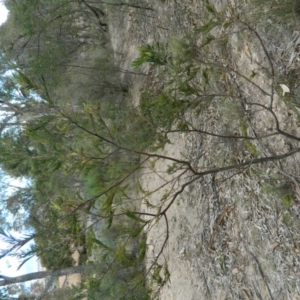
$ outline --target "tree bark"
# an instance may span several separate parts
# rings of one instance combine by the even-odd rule
[[[0,287],[5,286],[11,284],[24,282],[37,279],[45,278],[49,276],[56,277],[67,275],[75,273],[82,273],[82,271],[88,266],[73,266],[75,267],[71,267],[64,269],[60,270],[48,271],[41,271],[27,274],[15,277],[9,277],[2,275],[0,275]]]

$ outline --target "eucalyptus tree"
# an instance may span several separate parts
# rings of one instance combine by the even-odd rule
[[[63,276],[76,273],[81,273],[86,268],[83,266],[75,266],[64,269],[57,270],[51,271],[41,271],[27,274],[15,277],[9,277],[4,275],[0,275],[0,287],[6,286],[17,283],[20,283],[33,280],[46,278],[49,277],[56,277]]]

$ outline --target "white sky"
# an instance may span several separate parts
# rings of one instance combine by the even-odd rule
[[[38,266],[37,259],[34,258],[24,265],[22,267],[20,270],[16,270],[19,264],[18,260],[15,258],[5,258],[1,260],[0,261],[0,273],[4,275],[12,277],[27,273],[38,271]],[[0,2],[0,25],[4,23],[6,20],[8,15],[8,11],[2,2]],[[4,243],[0,241],[0,248],[7,248],[2,244]],[[20,235],[20,234],[12,232],[10,233],[16,236]]]
[[[19,262],[18,259],[14,257],[8,257],[0,260],[0,273],[6,276],[13,277],[24,274],[38,271],[38,265],[37,258],[35,257],[31,259],[20,268],[20,270],[16,270],[20,264],[20,260]],[[16,232],[11,232],[9,233],[16,237],[21,237],[22,235]],[[0,248],[6,248],[5,243],[0,241]]]
[[[8,13],[8,11],[2,2],[1,4],[0,2],[0,24],[4,23],[6,21]]]

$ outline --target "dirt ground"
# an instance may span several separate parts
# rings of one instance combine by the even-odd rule
[[[162,300],[235,299],[300,299],[300,246],[299,234],[300,216],[299,153],[286,159],[237,171],[220,172],[199,178],[187,187],[167,211],[168,224],[163,217],[148,227],[148,243],[147,266],[151,266],[156,257],[160,256],[158,262],[162,264],[166,263],[170,274],[170,280],[156,292]],[[203,23],[203,1],[172,0],[160,1],[139,1],[140,6],[151,6],[151,10],[126,6],[116,13],[109,11],[110,17],[114,21],[110,27],[110,33],[116,60],[122,69],[143,74],[123,73],[120,78],[125,82],[132,82],[131,91],[134,103],[138,103],[142,91],[151,78],[151,85],[154,89],[160,84],[158,74],[151,72],[149,65],[137,70],[131,69],[131,63],[138,55],[138,46],[157,42],[164,43],[172,37],[180,37],[191,32]],[[284,80],[274,83],[274,78],[259,68],[260,64],[268,64],[268,58],[259,38],[249,31],[245,35],[230,34],[226,55],[231,57],[235,74],[247,75],[258,73],[251,83],[243,81],[240,77],[223,79],[240,84],[245,100],[243,113],[249,125],[246,132],[249,136],[269,134],[276,126],[276,119],[281,125],[281,129],[295,135],[299,132],[298,111],[283,101],[281,85]],[[253,158],[253,152],[259,152],[259,157],[282,154],[297,147],[297,141],[278,135],[253,141],[249,151],[239,151],[239,145],[233,139],[218,141],[212,136],[203,137],[197,133],[177,133],[169,136],[171,142],[158,153],[178,159],[188,159],[194,167],[205,170],[234,161],[238,162]],[[145,196],[140,210],[146,213],[156,212],[165,195],[172,196],[193,176],[188,172],[181,175],[182,169],[168,175],[168,168],[173,164],[166,160],[151,160],[141,173],[139,181]],[[293,70],[292,43],[299,32],[278,26],[277,31],[282,38],[272,41],[275,46],[271,47],[270,33],[263,26],[258,29],[272,59],[279,71],[285,66]],[[221,134],[235,128],[235,111],[214,104],[201,118],[195,119],[192,112],[187,117],[200,129]],[[276,90],[272,95],[274,118],[271,112],[265,109],[258,109],[259,105],[268,105],[270,98],[264,91],[271,91],[275,86]],[[215,7],[220,11],[230,5],[238,7],[236,1],[214,0]],[[215,55],[221,60],[221,49],[216,49]],[[161,256],[160,253],[168,233],[168,239]],[[163,207],[168,205],[167,200]]]

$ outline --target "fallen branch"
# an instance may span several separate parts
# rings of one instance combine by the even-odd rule
[[[231,211],[234,208],[231,206],[226,205],[226,206],[221,214],[218,218],[214,226],[212,234],[210,238],[209,247],[211,250],[215,250],[214,243],[214,239],[217,231],[225,217],[227,213]]]

